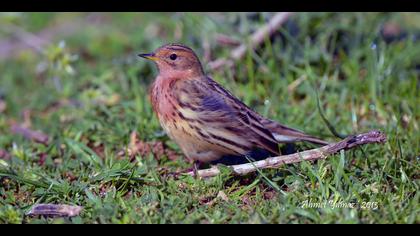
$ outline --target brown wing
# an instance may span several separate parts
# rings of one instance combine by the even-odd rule
[[[283,143],[301,141],[306,141],[323,145],[329,144],[328,142],[312,136],[304,133],[304,132],[288,127],[277,122],[266,118],[254,111],[245,104],[243,103],[222,87],[216,82],[210,78],[208,78],[210,82],[215,89],[221,93],[226,94],[226,97],[233,101],[237,104],[240,104],[242,110],[244,110],[251,116],[260,124],[271,133],[274,138],[276,142],[281,142]]]
[[[263,117],[261,117],[260,121],[266,128],[270,130],[275,138],[278,142],[284,142],[282,143],[301,141],[306,141],[318,144],[324,145],[328,145],[330,143],[328,142],[320,139],[304,133],[303,132],[283,125],[275,121],[270,120]]]
[[[185,81],[177,97],[178,102],[180,106],[193,112],[201,122],[201,131],[215,143],[222,145],[238,154],[246,154],[256,148],[261,148],[269,151],[275,154],[279,154],[277,142],[271,132],[265,128],[253,111],[213,80],[208,78],[197,80]]]

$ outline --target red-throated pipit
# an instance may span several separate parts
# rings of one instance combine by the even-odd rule
[[[255,150],[265,150],[271,155],[279,155],[278,143],[286,142],[305,141],[321,144],[328,143],[297,130],[290,128],[264,117],[251,109],[219,84],[205,74],[199,59],[192,49],[180,44],[169,44],[161,47],[149,54],[140,54],[140,56],[154,61],[159,69],[159,73],[150,90],[150,97],[153,108],[163,128],[172,140],[178,144],[187,158],[200,162],[209,162],[217,160],[225,156],[243,156],[248,155]]]

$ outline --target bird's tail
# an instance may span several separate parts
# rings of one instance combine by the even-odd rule
[[[304,133],[298,130],[290,128],[286,126],[282,125],[277,122],[267,119],[265,119],[260,122],[273,134],[273,135],[276,140],[277,141],[283,143],[288,143],[300,141],[306,141],[317,144],[323,145],[327,145],[330,143],[326,141],[312,136]]]

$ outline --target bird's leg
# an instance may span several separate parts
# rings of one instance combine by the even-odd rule
[[[198,174],[198,170],[200,166],[200,162],[198,160],[194,160],[193,166],[194,174],[195,178],[197,179],[199,178]]]

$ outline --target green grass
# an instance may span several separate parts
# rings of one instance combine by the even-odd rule
[[[149,52],[164,43],[181,42],[193,48],[203,57],[203,41],[209,42],[213,59],[228,55],[232,48],[216,44],[216,32],[244,40],[269,17],[268,13],[251,18],[239,13],[219,14],[120,13],[106,14],[59,13],[53,14],[2,14],[0,18],[1,25],[14,25],[34,34],[50,30],[54,32],[40,53],[26,47],[0,60],[0,95],[7,107],[0,115],[0,147],[11,155],[10,159],[0,160],[0,223],[288,223],[419,223],[420,94],[420,73],[419,14],[305,13],[294,15],[276,36],[235,64],[234,70],[208,71],[211,76],[263,115],[304,131],[331,140],[337,140],[330,133],[317,110],[316,89],[327,118],[338,132],[344,134],[359,133],[378,128],[387,134],[388,140],[384,145],[368,145],[312,163],[306,162],[285,166],[275,170],[265,170],[243,177],[234,177],[226,173],[208,180],[199,180],[185,176],[176,179],[166,173],[191,167],[183,158],[173,161],[166,156],[138,155],[133,162],[116,154],[128,145],[130,133],[135,129],[141,140],[149,142],[161,141],[170,149],[182,155],[178,147],[164,135],[147,99],[147,89],[156,74],[156,69],[151,63],[136,58],[137,53]],[[25,215],[34,203],[76,204],[85,207],[80,216],[69,218],[38,218]],[[51,141],[46,147],[10,132],[10,122],[23,122],[23,110],[31,110],[31,128],[49,134]],[[391,22],[398,24],[407,36],[387,44],[380,33],[382,26]],[[0,32],[1,40],[20,41],[3,26]],[[336,208],[329,202],[356,203],[356,208]],[[327,208],[304,208],[304,202],[327,203]],[[367,202],[378,204],[376,209],[363,209]],[[58,101],[71,101],[67,106],[54,106]],[[299,144],[298,149],[307,149],[313,146]],[[39,161],[42,154],[47,158],[41,166]],[[218,197],[223,192],[229,200]],[[53,31],[62,26],[67,30]]]

